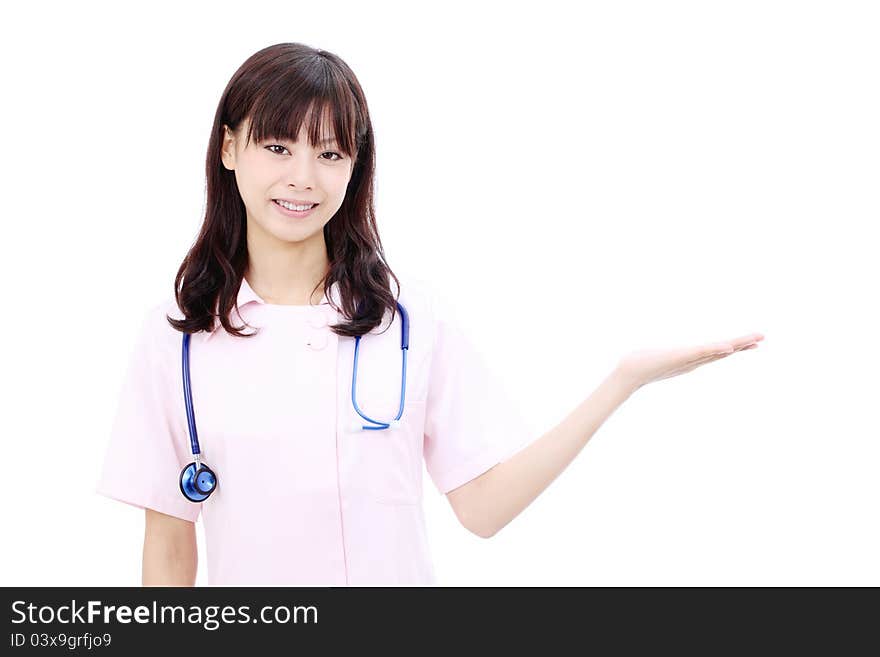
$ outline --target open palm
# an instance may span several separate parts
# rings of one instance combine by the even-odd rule
[[[623,357],[617,366],[633,383],[637,388],[652,382],[676,376],[691,371],[704,364],[726,357],[735,352],[756,348],[758,343],[765,338],[762,334],[753,333],[730,340],[698,346],[683,347],[668,349],[648,349],[635,351]]]

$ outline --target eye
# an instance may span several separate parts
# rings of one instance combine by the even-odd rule
[[[328,151],[321,154],[321,157],[328,155],[335,156],[335,158],[323,158],[336,162],[344,158],[337,152]],[[278,144],[272,144],[265,147],[268,150],[274,154],[284,154],[282,153],[271,149],[279,148],[283,151],[287,151],[286,147],[282,145]]]

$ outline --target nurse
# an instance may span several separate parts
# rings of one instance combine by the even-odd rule
[[[422,508],[422,464],[465,528],[480,536],[491,537],[530,504],[570,462],[609,415],[639,387],[758,345],[760,333],[694,348],[634,352],[624,358],[593,395],[542,437],[535,436],[442,299],[426,283],[407,278],[401,283],[386,262],[373,211],[374,135],[364,94],[352,70],[335,54],[291,42],[265,48],[247,59],[229,81],[217,108],[206,155],[207,201],[203,225],[174,278],[174,293],[147,311],[137,333],[96,492],[145,510],[143,584],[193,586],[198,566],[194,522],[203,519],[209,585],[429,585],[435,583]],[[188,336],[190,391],[202,462],[218,475],[216,486],[208,497],[196,503],[182,494],[179,473],[193,460],[182,380],[182,338]],[[385,423],[401,415],[387,430],[369,430],[351,400],[357,347],[356,400],[362,414]],[[401,303],[409,322],[409,346],[401,352]]]

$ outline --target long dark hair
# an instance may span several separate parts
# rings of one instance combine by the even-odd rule
[[[185,318],[179,320],[166,316],[167,321],[178,331],[189,333],[213,330],[216,317],[227,332],[240,337],[252,337],[255,333],[245,334],[231,324],[229,317],[247,267],[246,210],[233,173],[221,164],[224,124],[236,131],[243,120],[250,118],[246,141],[280,137],[295,141],[305,117],[309,116],[308,135],[313,148],[322,136],[321,121],[326,111],[341,149],[355,161],[342,205],[323,229],[330,269],[314,290],[323,284],[327,292],[337,281],[342,308],[327,294],[331,306],[350,320],[330,327],[338,335],[351,337],[367,333],[381,323],[386,310],[396,313],[396,298],[390,291],[390,277],[396,282],[399,297],[400,283],[387,264],[376,224],[373,196],[375,160],[374,135],[365,97],[353,72],[338,55],[297,43],[280,43],[260,50],[247,59],[229,80],[218,105],[206,154],[207,196],[205,217],[198,236],[178,270],[174,284],[176,301]]]

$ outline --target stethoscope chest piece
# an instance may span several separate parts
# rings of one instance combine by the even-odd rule
[[[184,496],[191,501],[196,502],[200,502],[208,498],[212,492],[216,489],[217,480],[215,475],[212,470],[203,464],[198,468],[196,462],[191,462],[182,471],[180,477],[180,488]]]

